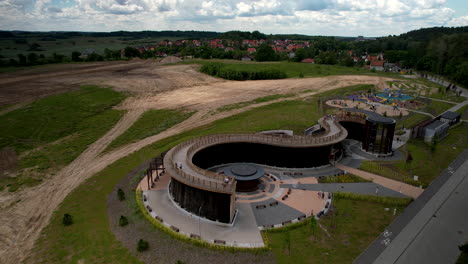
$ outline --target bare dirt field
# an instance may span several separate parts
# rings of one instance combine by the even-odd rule
[[[42,229],[47,225],[54,210],[69,193],[86,179],[121,158],[159,140],[212,122],[219,119],[259,106],[272,103],[272,101],[207,116],[207,113],[223,105],[244,101],[267,95],[306,91],[295,97],[305,97],[320,92],[356,84],[377,84],[381,90],[389,79],[381,77],[367,76],[333,76],[329,77],[239,82],[222,80],[199,73],[194,65],[181,65],[163,66],[152,61],[138,61],[64,65],[25,70],[20,72],[0,75],[0,105],[24,103],[47,95],[76,89],[83,84],[95,84],[105,86],[112,86],[115,90],[131,92],[133,95],[117,107],[128,111],[115,127],[94,143],[75,160],[56,174],[37,186],[14,193],[0,192],[0,263],[17,263],[29,256]],[[199,111],[183,122],[161,133],[122,147],[110,152],[100,155],[107,145],[131,126],[145,110],[156,108],[187,108]]]

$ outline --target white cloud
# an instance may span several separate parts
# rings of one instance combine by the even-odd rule
[[[0,13],[1,29],[44,30],[75,30],[98,31],[129,30],[205,30],[216,31],[239,30],[259,30],[266,33],[297,33],[313,35],[356,35],[377,36],[402,33],[422,27],[439,26],[460,26],[468,24],[468,16],[455,17],[455,12],[446,6],[448,0],[248,0],[83,0],[70,0],[69,4],[62,5],[50,0],[0,0]]]

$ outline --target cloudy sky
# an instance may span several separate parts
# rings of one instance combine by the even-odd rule
[[[466,0],[190,0],[21,0],[0,0],[0,30],[61,31],[109,31],[126,30],[130,31],[151,30],[201,30],[222,32],[232,30],[254,31],[258,30],[264,33],[294,33],[312,35],[363,36],[382,36],[397,34],[424,27],[443,26],[468,26],[468,5]]]

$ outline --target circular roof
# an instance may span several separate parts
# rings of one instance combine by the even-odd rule
[[[255,180],[261,178],[264,174],[264,169],[261,167],[253,164],[239,163],[237,164],[233,164],[223,169],[224,173],[224,174],[235,177],[237,181],[244,181]]]

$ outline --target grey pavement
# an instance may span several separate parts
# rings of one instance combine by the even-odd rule
[[[435,116],[429,113],[421,111],[409,109],[407,109],[408,111],[417,113],[429,116],[432,118],[435,118]]]
[[[380,161],[398,161],[403,159],[404,158],[402,153],[398,150],[394,149],[394,152],[392,156],[384,157],[378,157],[361,150],[361,143],[355,140],[352,140],[348,139],[344,141],[343,140],[343,144],[347,155],[355,159],[375,160]],[[348,166],[350,166],[342,162],[339,163],[341,163]],[[349,167],[353,167],[355,166],[351,166]],[[356,168],[360,166],[355,167]]]
[[[468,203],[466,203],[468,196],[468,160],[463,165],[459,167],[434,196],[427,203],[399,234],[393,240],[373,263],[454,263],[460,253],[457,246],[466,242],[468,238]]]
[[[464,150],[449,166],[449,167],[442,172],[440,176],[435,179],[416,200],[415,200],[385,229],[392,233],[393,238],[397,236],[415,216],[440,189],[447,181],[452,176],[452,172],[457,169],[468,160],[468,150]],[[385,238],[382,233],[370,246],[355,259],[354,263],[358,264],[365,263],[373,263],[375,260],[386,248],[381,242]]]
[[[307,184],[282,184],[281,187],[284,188],[289,188],[310,190],[314,191],[337,192],[349,192],[368,195],[386,196],[395,197],[407,198],[408,196],[396,191],[387,188],[378,184],[370,182],[364,182],[360,183],[329,183]],[[378,186],[378,194],[375,193]]]
[[[443,102],[453,104],[458,104],[457,102],[453,102],[451,101],[438,99],[429,97],[421,96],[416,96],[419,97],[429,99],[431,100]]]
[[[454,112],[460,109],[466,105],[468,104],[468,100],[465,100],[465,101],[458,104],[445,111],[445,112],[450,111]]]
[[[278,203],[278,205],[269,206],[269,204],[277,201],[277,200],[271,198],[265,201],[250,204],[251,207],[256,219],[258,226],[269,225],[281,224],[282,222],[291,220],[299,217],[305,214],[301,212],[278,201]],[[266,205],[266,208],[258,209],[257,210],[256,205]]]
[[[168,195],[167,190],[153,190],[144,192],[148,197],[149,204],[155,214],[162,218],[165,222],[180,229],[180,233],[201,235],[202,239],[212,241],[216,239],[223,240],[232,245],[242,245],[248,247],[253,245],[257,247],[263,246],[263,240],[257,226],[253,212],[249,204],[236,203],[236,207],[239,212],[233,227],[216,224],[211,221],[205,220],[180,209],[174,206]]]

